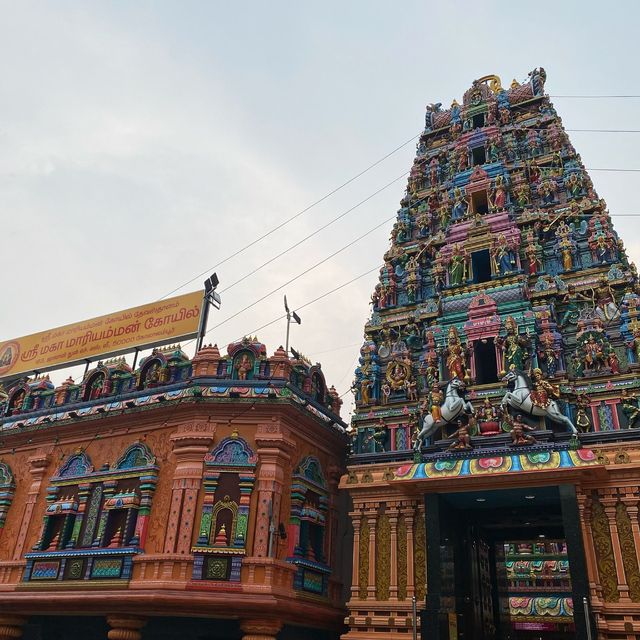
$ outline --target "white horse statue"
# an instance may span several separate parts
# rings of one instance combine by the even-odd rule
[[[423,417],[421,430],[417,436],[414,446],[414,451],[419,451],[425,440],[431,436],[437,429],[453,422],[464,412],[470,414],[474,413],[472,404],[461,396],[459,391],[464,389],[465,383],[456,377],[449,381],[446,390],[444,401],[440,408],[442,419],[438,420],[434,420],[433,416],[429,413]]]
[[[539,416],[547,417],[554,422],[566,425],[572,433],[576,434],[577,430],[572,421],[560,411],[557,403],[553,400],[549,399],[548,404],[544,407],[539,406],[532,401],[531,396],[532,391],[529,380],[523,372],[512,368],[504,377],[503,381],[510,382],[514,382],[514,386],[513,391],[507,391],[504,396],[501,403],[503,407],[509,405],[518,411],[531,416]]]

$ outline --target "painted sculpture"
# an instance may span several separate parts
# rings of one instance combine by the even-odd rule
[[[427,109],[424,130],[417,145],[417,153],[372,300],[372,313],[365,329],[374,347],[358,366],[355,383],[356,403],[354,452],[372,449],[370,434],[387,429],[383,453],[411,448],[410,424],[421,421],[414,448],[430,444],[438,428],[450,437],[462,415],[470,446],[490,447],[491,440],[516,430],[515,441],[531,443],[532,433],[518,426],[517,415],[525,415],[528,427],[560,433],[584,433],[636,425],[638,417],[633,408],[640,380],[632,375],[640,368],[640,326],[637,273],[613,227],[605,202],[597,195],[592,182],[544,89],[547,74],[539,67],[525,80],[503,88],[498,76],[487,76],[474,82],[461,101],[453,101],[449,110],[434,102]]]

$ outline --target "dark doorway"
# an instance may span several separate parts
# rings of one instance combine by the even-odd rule
[[[477,114],[472,117],[473,126],[474,130],[476,128],[480,128],[484,127],[485,121],[485,114],[480,113],[482,114]]]
[[[490,253],[488,249],[474,252],[471,255],[473,283],[480,283],[490,281],[492,276]]]
[[[582,600],[588,593],[584,554],[579,526],[570,526],[577,509],[574,487],[567,485],[425,495],[427,546],[427,600],[421,630],[423,640],[574,640],[586,640],[587,633]],[[552,601],[560,608],[554,617],[543,610]],[[572,615],[570,600],[575,604]]]
[[[483,191],[479,191],[472,194],[472,201],[473,213],[481,214],[485,214],[489,212],[488,202],[488,198],[487,191],[485,190]]]
[[[475,379],[475,383],[480,385],[485,384],[494,383],[498,381],[498,376],[496,355],[494,342],[494,338],[487,338],[482,340],[475,340],[474,345]]]
[[[472,149],[471,154],[472,152],[472,163],[474,166],[481,165],[485,164],[486,160],[486,154],[484,146],[480,146]]]

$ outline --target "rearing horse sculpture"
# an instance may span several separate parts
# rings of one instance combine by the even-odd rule
[[[557,403],[549,398],[545,407],[534,403],[531,397],[532,391],[530,382],[523,372],[512,368],[504,377],[503,381],[510,382],[514,382],[514,387],[512,391],[507,391],[502,399],[501,406],[507,406],[508,405],[521,412],[530,416],[547,417],[554,422],[566,425],[572,433],[576,434],[577,430],[572,421],[560,411]]]
[[[440,408],[440,412],[442,417],[440,420],[434,420],[433,416],[429,413],[423,417],[421,430],[417,436],[414,446],[414,450],[419,451],[425,440],[431,436],[437,429],[453,422],[463,413],[473,414],[473,407],[471,403],[461,396],[460,391],[464,389],[465,383],[456,377],[449,381],[446,390],[444,401]]]

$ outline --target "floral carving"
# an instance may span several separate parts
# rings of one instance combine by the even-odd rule
[[[389,517],[385,512],[378,517],[376,529],[376,600],[388,600],[390,588],[390,546],[391,542],[390,537],[391,531]]]
[[[603,593],[603,597],[606,602],[618,602],[620,598],[617,583],[617,576],[610,533],[607,516],[601,503],[597,499],[593,501],[592,512],[592,527],[594,544],[599,575]]]
[[[622,554],[623,564],[629,588],[629,594],[633,602],[640,602],[640,571],[638,565],[632,531],[631,521],[624,503],[619,502],[616,507],[616,520],[621,548]]]

